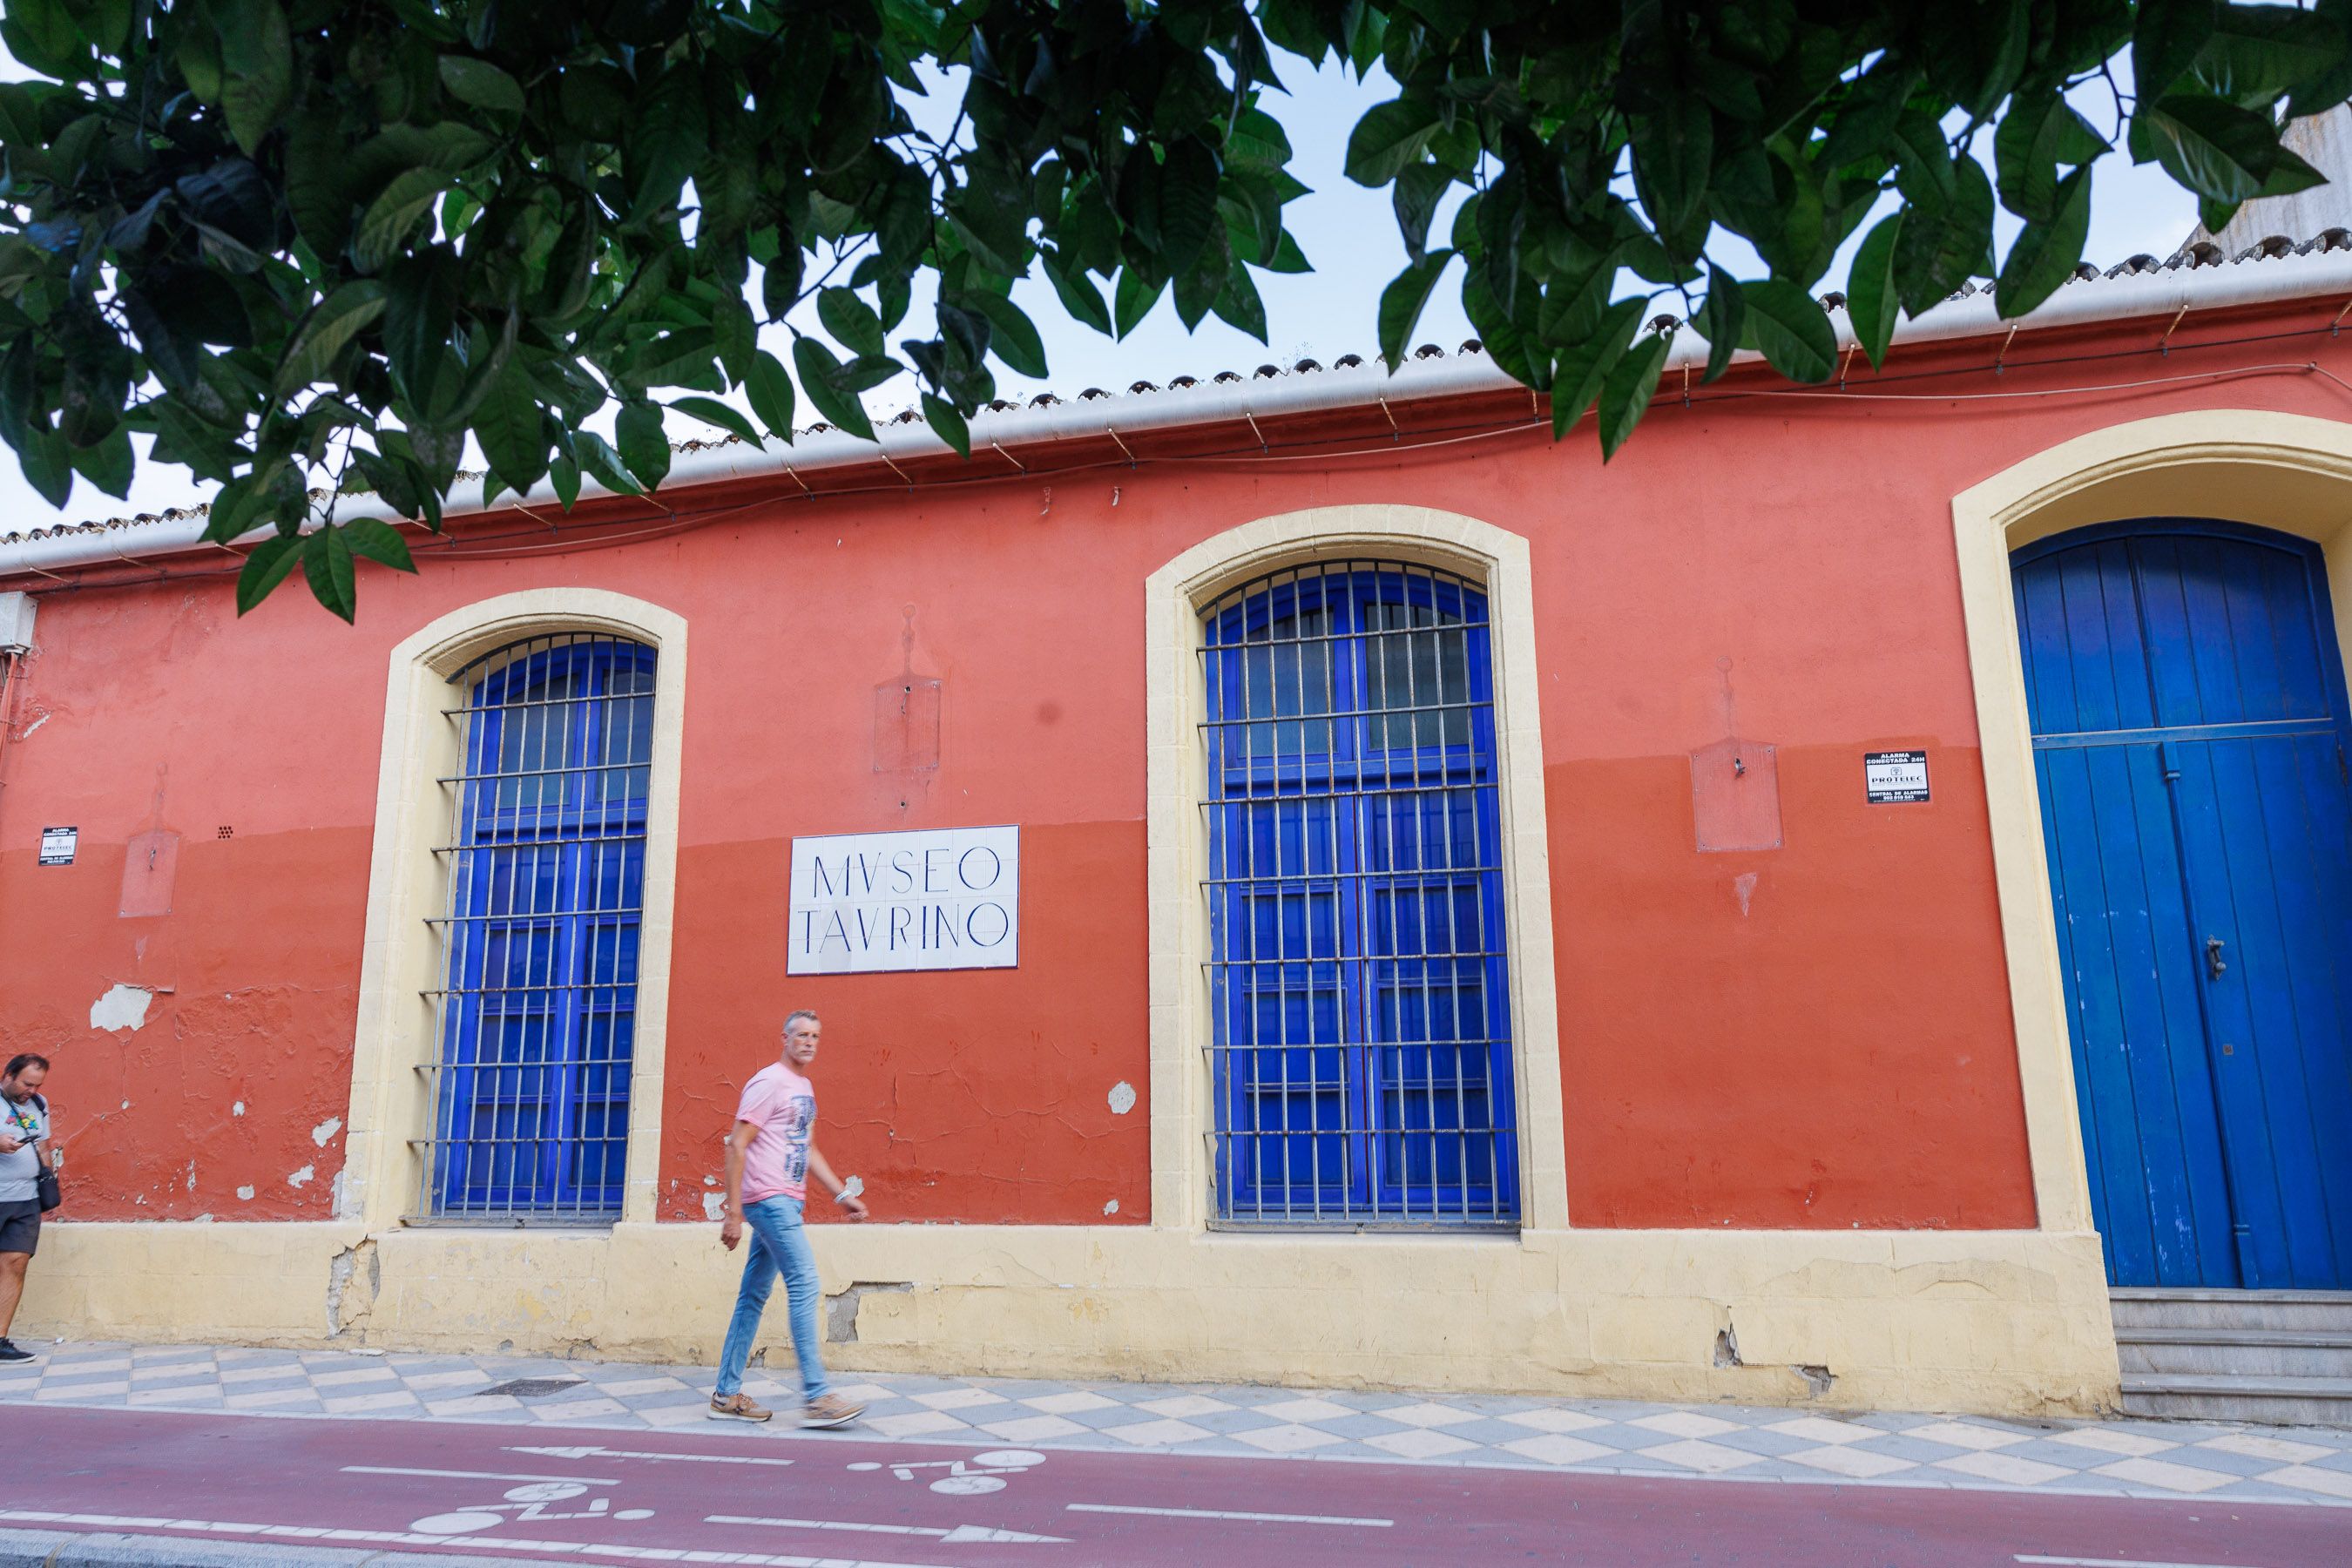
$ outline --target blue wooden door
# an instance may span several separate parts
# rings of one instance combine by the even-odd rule
[[[2118,1285],[2352,1288],[2352,800],[2344,675],[2318,548],[2262,531],[2209,522],[2143,521],[2071,532],[2018,552],[2013,577],[2092,1198],[2112,1280]]]

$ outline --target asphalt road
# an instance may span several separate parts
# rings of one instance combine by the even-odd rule
[[[1843,1564],[2069,1568],[2291,1568],[2352,1563],[2352,1508],[2156,1500],[1885,1486],[1664,1479],[1455,1467],[969,1447],[721,1426],[656,1435],[527,1426],[226,1416],[17,1406],[6,1411],[7,1486],[0,1494],[0,1528],[572,1563],[692,1561],[850,1568],[1213,1564],[1218,1568],[1342,1563]]]

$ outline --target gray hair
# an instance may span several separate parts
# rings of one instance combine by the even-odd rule
[[[788,1033],[796,1022],[805,1020],[814,1023],[821,1022],[819,1015],[812,1009],[801,1008],[790,1012],[783,1021],[782,1031]]]

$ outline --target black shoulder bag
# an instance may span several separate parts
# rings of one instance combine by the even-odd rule
[[[38,1142],[31,1142],[37,1162],[36,1197],[40,1212],[46,1214],[59,1207],[62,1202],[61,1189],[58,1177],[51,1166],[39,1162]],[[48,1108],[44,1097],[33,1093],[30,1098],[39,1109],[46,1123],[48,1114]]]

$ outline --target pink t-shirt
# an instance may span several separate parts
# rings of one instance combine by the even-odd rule
[[[742,1200],[746,1205],[779,1195],[804,1201],[807,1156],[814,1126],[815,1101],[813,1083],[781,1060],[759,1070],[745,1086],[736,1118],[760,1128],[745,1152]]]

